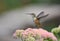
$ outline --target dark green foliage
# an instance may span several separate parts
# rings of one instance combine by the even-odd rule
[[[45,29],[49,31],[50,33],[51,31],[51,29],[58,26],[56,25],[58,24],[51,23],[53,24],[46,24],[46,26],[42,27]]]
[[[48,38],[46,39],[43,40],[45,41],[54,41],[52,39]]]
[[[1,12],[8,9],[13,9],[14,8],[20,7],[24,5],[32,3],[31,4],[33,3],[34,4],[38,3],[38,4],[43,4],[43,3],[45,4],[46,2],[47,4],[60,4],[60,0],[29,0],[29,1],[28,0],[3,0],[2,3],[0,3],[1,5],[0,5],[1,6],[2,4],[6,7],[1,11],[0,9],[0,12]],[[25,2],[25,3],[24,3]],[[4,3],[4,4],[3,4]]]

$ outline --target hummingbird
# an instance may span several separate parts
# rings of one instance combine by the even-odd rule
[[[42,26],[40,22],[40,19],[48,16],[49,14],[43,16],[39,16],[44,14],[44,11],[40,12],[37,16],[33,13],[30,13],[31,16],[32,14],[33,20],[35,24],[38,28],[41,28]]]

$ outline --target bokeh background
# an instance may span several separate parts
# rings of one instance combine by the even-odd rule
[[[0,0],[0,41],[22,41],[19,39],[14,39],[13,36],[12,36],[15,31],[15,30],[20,29],[24,29],[30,27],[31,27],[35,28],[35,24],[34,24],[32,16],[27,15],[26,13],[35,13],[36,15],[40,13],[42,11],[44,11],[46,13],[43,15],[48,14],[49,14],[49,16],[41,19],[40,21],[43,26],[43,28],[49,31],[51,31],[52,28],[57,27],[60,23],[60,0]]]

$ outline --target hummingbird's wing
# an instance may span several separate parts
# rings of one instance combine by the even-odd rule
[[[40,19],[48,16],[50,14],[45,15],[37,18]]]
[[[44,11],[40,12],[37,16],[37,19],[40,15],[44,14]]]

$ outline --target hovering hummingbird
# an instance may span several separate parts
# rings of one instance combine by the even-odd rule
[[[39,16],[44,14],[44,11],[40,12],[37,16],[33,13],[31,13],[29,14],[33,16],[33,20],[35,24],[38,28],[42,27],[41,22],[40,24],[40,19],[48,16],[49,14],[43,16]]]

